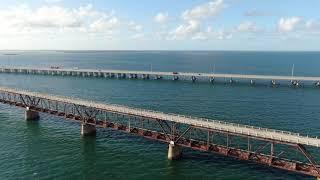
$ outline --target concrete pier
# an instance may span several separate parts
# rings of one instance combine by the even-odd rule
[[[190,79],[194,82],[196,81],[209,80],[212,84],[216,78],[217,82],[221,80],[226,82],[225,83],[239,82],[243,80],[247,80],[252,86],[252,80],[255,84],[259,84],[259,81],[265,82],[266,81],[271,81],[270,85],[275,86],[282,84],[288,85],[292,85],[295,87],[299,87],[306,83],[316,87],[320,87],[320,76],[316,77],[317,76],[294,76],[282,75],[282,76],[250,74],[225,74],[217,73],[195,72],[166,72],[144,71],[120,70],[83,69],[59,68],[58,69],[52,68],[44,68],[12,67],[0,67],[0,73],[19,73],[32,74],[55,75],[70,75],[88,77],[103,77],[123,79],[127,78],[134,79],[166,79],[179,80]]]
[[[30,110],[29,107],[27,107],[25,113],[25,120],[30,121],[34,121],[39,120],[40,117],[38,112]]]
[[[84,136],[95,136],[96,134],[96,127],[92,125],[83,123],[82,125],[81,123],[81,135]]]
[[[175,160],[180,158],[182,153],[181,147],[175,144],[174,141],[170,141],[168,149],[168,159],[171,160]]]
[[[264,165],[307,175],[313,176],[316,178],[320,177],[320,167],[314,159],[311,153],[307,150],[306,146],[316,148],[320,148],[320,139],[317,137],[306,136],[302,134],[279,130],[270,129],[226,122],[217,120],[194,117],[136,108],[106,103],[106,104],[97,102],[47,94],[3,87],[0,87],[0,103],[18,107],[26,109],[26,119],[34,120],[40,116],[37,112],[49,114],[56,117],[65,118],[76,122],[81,123],[81,135],[87,136],[96,134],[96,128],[108,128],[122,132],[126,131],[138,136],[144,137],[150,140],[155,140],[168,143],[168,159],[172,160],[181,158],[182,147],[200,151],[205,151],[244,160],[251,161]],[[280,147],[285,145],[287,148],[281,148],[285,154],[287,149],[289,150],[296,149],[296,151],[310,162],[296,162],[299,157],[292,159],[286,159],[275,155],[274,143]],[[234,144],[231,149],[229,135],[245,139],[248,138],[247,150],[246,146],[242,146],[243,142]],[[226,137],[226,141],[216,144],[214,140],[216,133],[211,132],[216,132]],[[262,152],[252,151],[254,149],[267,147],[271,143],[270,154],[268,151]],[[198,133],[188,133],[190,129],[195,129]],[[144,126],[146,120],[148,121],[148,125]],[[268,143],[262,147],[261,143]],[[250,154],[255,154],[258,156],[250,156]],[[49,104],[56,106],[51,108]],[[209,134],[206,136],[201,136],[199,132],[203,135]],[[32,105],[27,105],[32,101]],[[171,142],[171,138],[176,140]],[[112,118],[109,117],[112,113]],[[253,143],[250,141],[257,141]]]

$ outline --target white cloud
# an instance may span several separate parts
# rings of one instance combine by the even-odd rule
[[[62,0],[45,0],[45,2],[50,3],[56,3],[64,1]]]
[[[23,35],[41,33],[49,33],[47,34],[58,33],[75,31],[82,32],[109,32],[117,27],[120,23],[118,18],[114,16],[114,12],[107,13],[107,12],[98,11],[93,9],[92,5],[88,5],[79,7],[80,8],[66,8],[54,5],[48,6],[44,6],[37,8],[31,8],[25,5],[18,6],[5,9],[0,9],[0,30],[1,28],[0,35],[17,35],[21,34]]]
[[[232,32],[233,31],[227,31],[224,29],[219,30],[215,30],[210,26],[208,27],[204,30],[202,30],[198,21],[193,21],[191,20],[186,24],[178,26],[175,30],[167,34],[163,32],[159,33],[157,37],[161,37],[163,40],[165,36],[166,38],[164,39],[171,40],[211,40],[215,39],[222,40],[228,40],[232,38],[233,37]]]
[[[217,39],[224,40],[232,39],[233,36],[232,33],[228,32],[224,30],[221,30],[217,32],[216,35]]]
[[[130,22],[129,22],[128,26],[130,31],[137,32],[141,32],[143,29],[142,25],[140,25],[138,24],[133,21],[132,21]]]
[[[209,36],[209,38],[221,40],[228,40],[232,38],[233,36],[231,32],[224,29],[222,29],[214,31],[212,28],[212,27],[209,26],[207,29],[207,36]]]
[[[169,15],[166,11],[166,13],[160,13],[162,12],[158,13],[154,18],[154,21],[158,23],[166,23],[169,19]]]
[[[278,33],[276,32],[275,31],[274,35],[283,40],[302,40],[313,39],[319,35],[320,33],[320,21],[316,19],[306,19],[302,17],[292,17],[290,18],[282,18],[279,20],[278,29]]]
[[[307,30],[313,31],[318,30],[320,30],[320,21],[314,19],[310,19],[312,20],[308,20],[306,23],[306,26]]]
[[[183,19],[189,20],[202,19],[213,17],[219,14],[226,6],[223,0],[216,0],[197,6],[189,10],[184,11],[182,15]]]
[[[261,31],[261,29],[259,29],[255,23],[249,21],[245,21],[247,22],[244,22],[238,25],[236,29],[239,32],[248,32],[253,33]]]
[[[89,4],[85,6],[81,6],[77,9],[73,9],[72,11],[79,17],[84,18],[106,18],[111,17],[115,15],[115,12],[113,10],[110,12],[105,12],[94,10],[93,6],[90,4]]]
[[[171,39],[169,40],[176,39],[203,40],[207,40],[211,38],[216,38],[219,36],[217,32],[209,32],[209,30],[205,31],[202,30],[202,23],[207,20],[206,19],[217,16],[226,6],[226,5],[223,0],[211,0],[211,1],[207,3],[201,4],[183,12],[181,16],[182,16],[184,22],[176,27],[173,31],[169,32],[167,38],[165,39]],[[157,37],[163,37],[163,33],[160,33],[162,34],[161,35]]]
[[[191,37],[200,31],[200,24],[199,22],[194,20],[189,20],[187,24],[179,25],[175,30],[170,33],[172,35],[172,39],[185,39]]]
[[[78,17],[76,17],[74,13],[63,8],[56,6],[49,7],[45,6],[40,8],[33,12],[29,12],[25,18],[26,18],[24,24],[21,25],[27,25],[25,26],[36,27],[77,27],[81,26],[82,22],[81,21]]]
[[[293,16],[295,17],[285,18],[281,18],[278,23],[278,27],[279,31],[284,32],[289,32],[297,30],[302,24],[304,20],[302,19],[304,18]]]
[[[199,32],[197,33],[192,37],[190,38],[193,40],[208,40],[208,38],[209,38],[207,34],[203,32]]]
[[[95,21],[91,24],[90,24],[89,28],[89,32],[100,33],[106,32],[108,33],[112,33],[113,30],[120,25],[118,18],[114,17],[110,19],[101,18]]]

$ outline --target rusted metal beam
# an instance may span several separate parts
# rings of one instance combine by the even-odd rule
[[[317,166],[317,163],[314,158],[307,150],[303,145],[299,144],[297,144],[298,149],[302,152],[302,153],[312,165],[319,174],[320,174],[320,170]]]
[[[166,136],[171,139],[171,136],[169,135],[168,134],[164,127],[163,128],[162,122],[164,121],[158,120],[157,121],[162,131],[165,135]]]
[[[22,95],[20,93],[19,97],[20,95],[20,98],[25,105],[28,106],[28,105],[25,101]]]
[[[196,150],[212,152],[227,156],[234,157],[239,159],[252,161],[278,168],[313,176],[320,176],[319,167],[311,154],[306,149],[303,145],[268,139],[258,138],[241,134],[233,133],[220,130],[214,130],[202,127],[194,126],[189,126],[185,131],[180,123],[171,123],[172,127],[165,121],[150,118],[146,120],[156,120],[161,128],[160,132],[136,127],[130,123],[129,125],[107,121],[107,113],[103,120],[96,119],[98,114],[106,111],[99,109],[90,109],[90,107],[82,106],[70,103],[62,102],[61,106],[65,108],[57,108],[56,111],[50,109],[50,105],[53,101],[43,98],[38,99],[24,96],[17,94],[18,99],[13,98],[17,95],[1,93],[2,97],[1,102],[19,107],[23,107],[23,105],[29,105],[24,101],[26,97],[32,105],[33,104],[32,110],[48,113],[53,115],[60,116],[63,112],[65,118],[81,122],[81,120],[90,121],[88,123],[98,127],[113,128],[117,130],[125,131],[129,128],[133,130],[128,132],[148,138],[164,142],[168,142],[173,139],[175,139],[176,144]],[[296,161],[280,158],[280,156],[283,152],[275,156],[274,148],[274,144],[284,144],[297,147],[307,159],[310,163],[304,163]],[[248,138],[248,149],[246,150],[231,147],[230,136],[235,136]],[[210,142],[210,135],[213,133],[219,133],[227,135],[227,145],[219,145]],[[204,136],[202,140],[183,137],[192,129],[196,129],[207,134],[199,134]],[[254,139],[268,142],[262,145],[255,151],[251,151],[251,144],[250,139]],[[260,152],[262,150],[270,144],[270,154],[264,154]],[[67,114],[67,108],[68,106],[72,107],[71,115]],[[129,114],[120,114],[129,117],[136,117]],[[168,136],[168,132],[171,132],[172,138],[165,138]],[[44,108],[45,101],[49,103],[48,107]],[[118,113],[109,111],[117,115],[121,115]],[[258,158],[249,158],[253,155]],[[56,107],[57,107],[57,103],[61,103],[56,101]],[[114,124],[109,126],[108,124]],[[120,118],[120,116],[115,118]]]
[[[193,127],[191,126],[189,126],[176,140],[175,139],[176,144],[181,138],[182,137]]]

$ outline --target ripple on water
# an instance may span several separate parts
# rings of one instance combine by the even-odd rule
[[[311,178],[247,162],[239,161],[213,154],[188,150],[184,150],[184,159],[172,162],[167,160],[167,144],[148,140],[112,130],[98,130],[96,138],[80,138],[80,124],[43,114],[39,122],[25,122],[23,118],[23,110],[0,104],[0,179],[176,179],[222,179],[311,179]],[[285,87],[273,88],[262,86],[251,87],[244,85],[236,85],[232,86],[220,84],[199,83],[163,81],[125,80],[109,80],[101,78],[88,78],[0,74],[0,85],[27,89],[35,91],[71,96],[103,102],[114,103],[149,109],[228,121],[293,131],[320,136],[320,116],[319,89],[311,88],[298,89]],[[319,75],[319,54],[315,53],[307,54],[303,53],[293,54],[264,53],[260,54],[235,52],[229,53],[190,53],[186,54],[177,52],[167,53],[139,53],[131,54],[127,52],[116,53],[104,52],[93,58],[91,54],[50,53],[58,60],[45,61],[47,54],[27,53],[18,57],[12,64],[31,66],[41,65],[48,66],[59,64],[67,66],[74,66],[90,68],[117,68],[138,70],[150,68],[145,65],[151,62],[157,70],[177,71],[200,71],[207,72],[212,64],[216,63],[218,71],[232,73],[288,74],[292,63],[296,63],[297,73],[304,75]],[[259,64],[255,61],[259,57]],[[309,63],[304,63],[307,58]],[[282,60],[287,58],[291,61]]]

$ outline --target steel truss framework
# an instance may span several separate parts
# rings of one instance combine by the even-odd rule
[[[63,102],[21,94],[9,92],[4,92],[0,91],[0,102],[2,103],[24,108],[28,107],[30,110],[53,115],[101,128],[109,128],[129,133],[151,139],[169,143],[171,141],[180,146],[202,151],[206,151],[247,161],[252,161],[261,164],[273,167],[317,177],[320,177],[320,167],[310,153],[303,145],[255,137],[248,135],[240,135],[240,134],[194,126],[190,126],[185,124],[167,121],[160,119],[146,119],[143,117],[126,114],[121,114],[117,112],[107,111],[103,109],[99,109],[81,105]],[[305,161],[301,161],[284,158],[281,156],[289,151],[292,150],[300,153],[300,157],[304,157]],[[276,145],[286,146],[281,152],[277,153],[275,149]]]

